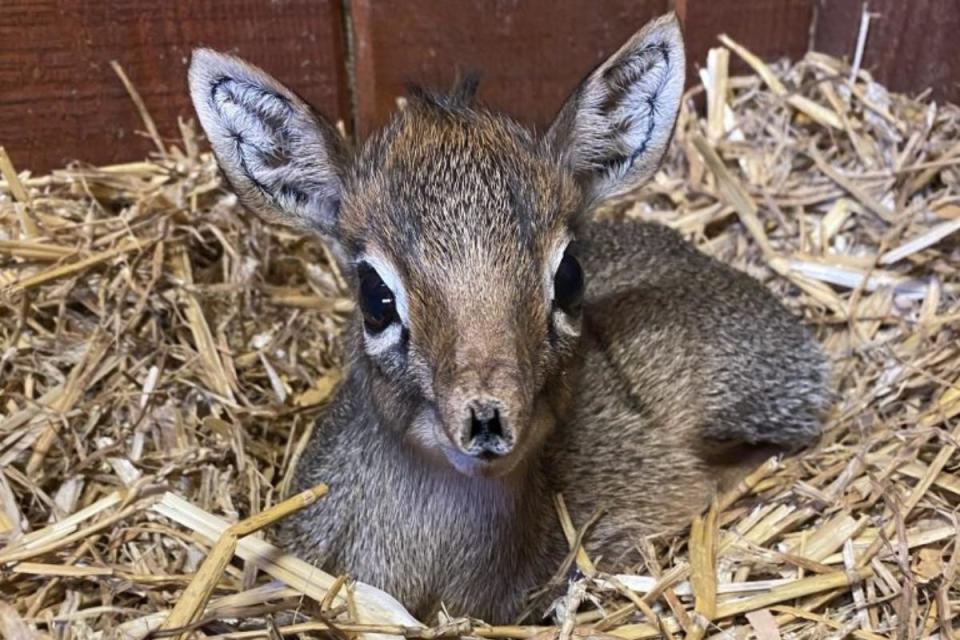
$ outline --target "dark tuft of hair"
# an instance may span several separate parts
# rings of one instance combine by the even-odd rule
[[[449,93],[437,92],[412,83],[407,83],[407,94],[409,99],[415,103],[425,106],[449,110],[468,109],[474,106],[480,82],[480,75],[476,72],[469,72],[457,79]]]

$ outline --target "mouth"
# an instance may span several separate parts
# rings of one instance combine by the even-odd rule
[[[418,416],[407,435],[406,442],[436,464],[447,465],[464,476],[480,478],[495,478],[503,476],[513,470],[520,458],[515,450],[502,456],[490,451],[482,451],[474,453],[467,453],[457,446],[447,432],[442,419],[436,411],[425,411]]]
[[[443,452],[448,462],[460,473],[468,477],[491,478],[503,477],[508,474],[515,468],[518,458],[514,453],[499,455],[485,451],[475,455],[466,453],[451,443],[443,448]]]

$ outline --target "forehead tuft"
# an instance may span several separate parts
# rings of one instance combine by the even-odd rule
[[[373,243],[404,261],[453,262],[472,260],[517,261],[527,256],[536,263],[546,242],[562,228],[576,201],[572,184],[556,159],[544,154],[531,133],[508,118],[458,103],[416,98],[362,148],[350,184],[352,205],[344,211],[343,225],[363,243]]]

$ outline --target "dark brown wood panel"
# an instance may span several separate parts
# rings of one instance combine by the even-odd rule
[[[873,73],[878,80],[895,90],[915,93],[931,88],[936,98],[960,103],[960,2],[956,0],[870,0],[869,11],[875,15],[871,21],[862,66]],[[819,9],[815,35],[815,49],[852,60],[860,27],[862,2],[852,0],[824,0]]]
[[[697,81],[697,69],[705,66],[708,49],[721,46],[716,36],[725,33],[765,60],[774,60],[785,57],[797,60],[808,51],[814,0],[675,0],[676,10],[683,24],[687,45],[689,81]],[[731,56],[731,71],[735,73],[745,72],[749,68],[735,56]]]
[[[385,122],[409,81],[436,88],[448,88],[460,73],[479,71],[482,75],[480,97],[486,103],[514,115],[524,123],[541,126],[547,124],[582,77],[648,20],[669,10],[669,0],[444,0],[353,0],[351,14],[355,48],[356,104],[359,129],[364,133]]]
[[[76,0],[0,0],[0,144],[5,145],[17,166],[43,172],[74,159],[100,164],[142,158],[153,146],[134,132],[144,129],[138,115],[109,62],[117,59],[141,94],[163,137],[177,136],[176,115],[193,116],[186,89],[186,69],[192,47],[204,45],[236,53],[261,66],[291,86],[329,117],[344,117],[348,112],[340,0],[232,0],[228,2],[213,0],[118,0],[107,2]]]

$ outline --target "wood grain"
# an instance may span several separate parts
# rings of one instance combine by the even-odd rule
[[[356,92],[355,100],[359,130],[365,133],[385,122],[409,81],[442,90],[450,87],[458,75],[477,70],[482,76],[480,95],[483,102],[517,117],[522,123],[543,127],[549,122],[577,83],[592,69],[648,20],[669,10],[669,0],[523,0],[446,0],[353,0],[351,18],[355,47]]]
[[[163,137],[177,138],[176,116],[193,117],[186,88],[186,69],[191,49],[202,44],[244,56],[291,85],[319,110],[334,119],[348,114],[340,4],[338,0],[286,0],[277,3],[258,0],[231,0],[230,4],[213,0],[119,0],[108,2],[77,0],[2,0],[0,19],[0,137],[17,167],[40,172],[76,159],[97,164],[141,159],[153,148],[150,142],[136,133],[144,128],[129,97],[108,63],[117,59],[143,98]]]
[[[937,99],[960,102],[960,3],[956,0],[870,0],[869,9],[875,16],[871,22],[862,67],[872,72],[877,80],[898,91],[917,93],[930,88]],[[828,0],[819,8],[815,36],[815,49],[852,60],[860,26],[862,3],[854,0]]]
[[[688,67],[688,82],[698,82],[697,69],[705,66],[708,49],[721,46],[716,37],[725,33],[764,60],[774,60],[784,57],[799,59],[807,52],[813,13],[813,0],[676,0],[675,7],[683,25],[687,45]],[[731,73],[745,73],[749,68],[735,56],[731,56]]]

